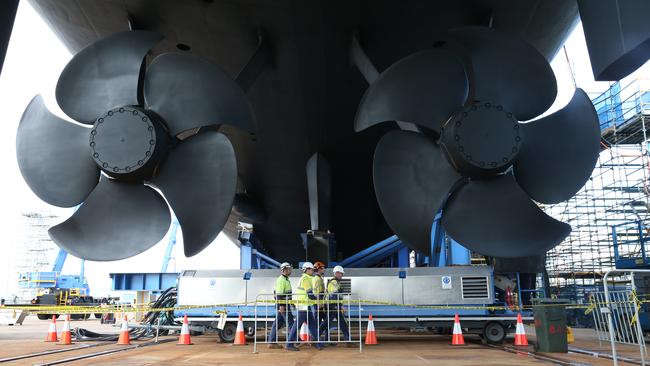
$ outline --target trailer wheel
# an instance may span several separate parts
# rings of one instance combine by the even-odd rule
[[[102,313],[95,313],[94,316],[96,319],[101,319],[102,317]]]
[[[507,334],[504,326],[500,322],[496,322],[492,321],[493,322],[489,322],[484,326],[482,335],[486,342],[490,344],[501,344],[504,340]]]
[[[220,340],[223,343],[230,343],[234,342],[235,337],[236,333],[236,324],[233,322],[226,322],[226,323],[223,330],[219,330],[219,334]]]
[[[255,335],[255,330],[254,323],[250,322],[252,323],[245,323],[244,326],[245,331],[245,335],[247,339],[252,339]]]
[[[52,315],[50,314],[37,314],[37,318],[40,320],[48,320],[52,318]]]

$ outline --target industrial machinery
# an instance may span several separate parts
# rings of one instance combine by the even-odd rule
[[[518,272],[514,267],[491,261],[475,265],[471,252],[448,236],[440,224],[439,214],[432,225],[431,256],[411,251],[401,239],[394,235],[340,261],[327,257],[318,259],[328,261],[330,268],[338,263],[346,268],[342,290],[363,301],[374,302],[362,304],[360,314],[357,308],[351,306],[347,313],[365,320],[371,313],[378,327],[418,329],[440,333],[450,331],[455,312],[461,315],[468,332],[478,334],[491,343],[499,343],[514,326],[518,309],[531,304],[533,298],[544,297],[544,291],[536,289],[536,273]],[[191,322],[217,332],[223,341],[233,341],[237,317],[242,314],[247,332],[252,336],[255,331],[255,307],[253,303],[260,294],[272,294],[280,262],[262,253],[251,225],[241,225],[239,238],[241,242],[241,270],[185,270],[177,277],[172,278],[170,273],[113,273],[113,290],[161,292],[171,286],[177,286],[177,305],[182,307],[174,312],[176,318],[188,315]],[[257,308],[257,321],[272,320],[267,316],[273,313],[272,305],[262,303]],[[225,326],[218,329],[219,312],[227,312]],[[291,279],[293,287],[297,285],[299,273],[294,273]],[[530,313],[524,312],[524,321],[531,321]],[[329,250],[336,251],[335,243],[328,243]],[[306,252],[310,244],[306,239],[304,243]],[[192,305],[187,309],[182,309],[186,305]],[[325,275],[332,277],[331,271]]]
[[[68,254],[64,249],[60,249],[57,255],[52,271],[46,272],[39,272],[39,271],[23,273],[19,274],[19,287],[38,290],[37,296],[30,303],[34,305],[63,306],[69,305],[80,306],[90,306],[99,304],[103,302],[107,302],[108,298],[95,298],[89,295],[89,287],[86,279],[84,276],[84,270],[85,260],[81,261],[80,273],[74,275],[60,274]],[[81,319],[88,318],[89,314],[72,314],[71,319]],[[52,314],[37,314],[39,319],[46,320],[51,318]],[[94,314],[98,319],[101,314]]]
[[[432,226],[431,251],[433,256],[417,254],[412,258],[406,245],[397,236],[392,236],[340,261],[329,260],[331,268],[338,263],[347,269],[342,283],[344,292],[353,294],[358,300],[373,302],[362,304],[360,315],[357,307],[351,306],[347,313],[365,320],[371,313],[377,327],[417,329],[443,333],[451,329],[454,313],[459,313],[468,332],[478,334],[491,343],[500,343],[516,322],[516,310],[531,303],[532,298],[544,296],[544,291],[535,289],[535,280],[531,285],[528,273],[508,272],[501,264],[496,274],[493,264],[471,265],[471,252],[448,236],[439,224],[439,215]],[[260,294],[272,294],[278,270],[250,266],[237,270],[185,270],[178,277],[178,305],[192,305],[200,308],[177,310],[175,317],[188,315],[191,322],[203,325],[218,332],[222,340],[231,342],[238,315],[243,314],[245,328],[250,336],[255,332],[255,307],[253,303]],[[266,316],[273,314],[272,305],[261,303],[257,305],[257,321],[271,320]],[[227,311],[228,320],[222,330],[215,327],[218,318],[216,312]],[[294,273],[291,278],[292,286],[296,286],[301,273]],[[524,320],[530,320],[530,314],[524,312]],[[264,256],[269,264],[278,262]],[[225,307],[213,306],[218,304],[231,304]],[[242,259],[248,251],[242,249]],[[325,277],[333,276],[330,270]]]
[[[361,319],[365,322],[371,313],[377,327],[392,328],[421,329],[438,333],[444,333],[450,331],[455,313],[459,313],[468,332],[480,335],[491,343],[500,343],[516,323],[515,305],[521,306],[523,299],[530,296],[518,286],[516,280],[507,282],[514,285],[511,289],[516,295],[507,299],[503,290],[495,286],[495,278],[503,276],[495,275],[491,266],[456,266],[441,268],[429,267],[407,268],[347,268],[343,282],[343,292],[353,293],[362,301],[381,302],[381,305],[361,304]],[[220,334],[221,340],[232,341],[237,316],[242,313],[245,328],[250,335],[254,333],[255,311],[253,304],[259,294],[272,294],[278,270],[197,270],[185,271],[179,276],[178,291],[178,305],[242,304],[241,306],[211,307],[175,311],[176,318],[187,314],[191,322],[211,327]],[[261,303],[257,307],[257,321],[273,320],[264,315],[274,314],[273,305]],[[227,310],[229,320],[223,329],[213,328],[219,318],[215,313]],[[346,312],[356,319],[359,315],[356,305],[348,308]],[[292,286],[296,286],[300,276],[295,274],[291,276]],[[332,273],[328,270],[325,277],[332,277]],[[525,320],[531,321],[529,314],[525,314]],[[431,307],[417,307],[412,305],[426,305]],[[498,309],[487,309],[491,305]],[[507,303],[514,300],[517,304]]]

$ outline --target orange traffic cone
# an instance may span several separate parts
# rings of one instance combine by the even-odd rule
[[[180,345],[192,345],[190,335],[187,315],[185,315],[184,318],[179,339],[177,344]]]
[[[459,316],[457,313],[455,316],[453,329],[452,340],[452,345],[465,345],[464,339],[460,323]]]
[[[517,318],[514,346],[528,346],[527,335],[526,337],[525,329],[523,325],[522,318],[520,313],[518,313]]]
[[[65,345],[71,345],[72,343],[71,337],[70,322],[70,315],[66,315],[63,328],[61,335],[60,343],[58,344]]]
[[[130,335],[128,327],[128,322],[127,317],[125,314],[124,317],[121,327],[120,333],[117,344],[120,345],[130,345]]]
[[[370,313],[367,327],[367,331],[365,341],[365,345],[376,345],[378,344],[376,336],[376,333],[372,316]]]
[[[309,331],[306,322],[303,322],[299,332],[299,336],[301,341],[308,342],[310,341]]]
[[[56,320],[56,315],[53,315],[52,320],[50,324],[48,333],[45,341],[48,342],[56,342],[58,341],[57,337]]]
[[[235,339],[233,344],[236,345],[246,345],[246,340],[244,332],[243,321],[241,313],[239,316],[236,332]]]

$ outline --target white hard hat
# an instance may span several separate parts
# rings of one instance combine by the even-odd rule
[[[310,262],[305,262],[302,264],[302,268],[303,270],[308,269],[313,269],[314,267],[314,265]]]
[[[280,269],[283,270],[286,268],[287,268],[291,269],[292,267],[290,263],[286,262],[285,262],[280,265]]]
[[[333,270],[334,273],[339,272],[343,273],[344,274],[345,272],[342,266],[338,265],[334,267]]]

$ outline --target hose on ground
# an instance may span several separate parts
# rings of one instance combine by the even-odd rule
[[[173,311],[169,310],[164,312],[152,311],[146,313],[141,322],[142,325],[149,325],[152,327],[146,328],[133,328],[129,330],[130,339],[134,340],[139,339],[149,339],[155,337],[156,333],[155,326],[159,325],[166,325],[179,326],[182,324],[174,320]],[[77,341],[118,341],[119,334],[109,333],[99,333],[91,331],[87,329],[77,327],[71,332]],[[170,287],[161,293],[157,300],[152,304],[152,308],[172,308],[176,305],[177,299],[177,287]],[[159,335],[165,335],[169,334],[169,330],[160,329]]]

